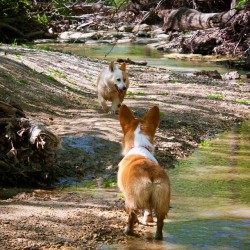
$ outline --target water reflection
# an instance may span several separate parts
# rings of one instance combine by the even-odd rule
[[[162,53],[156,50],[146,46],[134,45],[128,45],[130,44],[122,45],[118,45],[114,46],[105,44],[90,45],[80,44],[43,44],[39,45],[38,43],[37,48],[50,48],[58,50],[64,52],[69,52],[76,55],[110,61],[119,58],[129,58],[136,61],[141,60],[147,61],[149,66],[165,67],[171,70],[180,72],[185,73],[197,71],[202,70],[217,70],[221,73],[228,72],[228,68],[218,65],[214,63],[195,61],[189,61],[173,59],[165,58]]]
[[[109,247],[103,246],[103,249],[121,249],[125,250],[140,249],[176,249],[174,250],[189,249],[195,250],[201,249],[246,250],[250,249],[250,167],[250,122],[245,122],[239,127],[234,127],[231,132],[224,133],[212,141],[204,142],[202,147],[195,151],[191,157],[181,162],[175,169],[170,169],[169,174],[171,179],[172,193],[171,203],[172,209],[170,210],[169,217],[165,220],[164,231],[164,240],[160,242],[153,240],[155,227],[148,227],[142,229],[146,232],[143,238],[130,237],[127,244]]]

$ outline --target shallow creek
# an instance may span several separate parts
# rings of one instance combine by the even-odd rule
[[[124,250],[133,249],[198,249],[233,249],[250,249],[250,167],[250,120],[233,129],[218,136],[214,139],[210,141],[203,141],[198,149],[187,159],[180,161],[176,167],[168,171],[170,176],[172,193],[171,198],[171,208],[169,213],[169,217],[165,220],[164,231],[164,240],[161,242],[153,240],[155,230],[155,226],[149,226],[144,228],[145,234],[144,238],[129,237],[127,245],[102,246],[102,249],[120,249]],[[100,189],[96,192],[94,187],[92,195],[104,198],[111,199],[121,194],[114,191]],[[80,185],[70,186],[76,191],[81,191],[86,190],[91,191]]]
[[[152,240],[155,228],[149,228],[146,239],[131,239],[128,245],[124,246],[117,246],[109,249],[225,249],[250,249],[250,159],[250,122],[245,122],[239,127],[235,127],[230,131],[222,134],[210,141],[206,141],[187,159],[180,162],[175,169],[169,170],[172,191],[171,204],[171,209],[168,217],[165,222],[164,231],[164,241],[159,243]]]
[[[195,71],[207,70],[208,71],[216,70],[222,74],[229,71],[233,71],[236,69],[229,69],[224,65],[219,65],[222,63],[216,62],[208,62],[204,57],[195,55],[196,60],[190,60],[193,56],[183,55],[175,55],[178,57],[186,58],[186,60],[168,58],[167,54],[165,55],[158,51],[147,46],[137,45],[130,45],[128,44],[112,46],[113,45],[104,44],[88,45],[75,43],[67,44],[57,44],[55,43],[51,44],[47,44],[37,44],[36,47],[41,48],[48,49],[52,49],[80,56],[94,58],[111,61],[120,58],[124,59],[129,58],[135,61],[146,61],[148,66],[154,66],[167,68],[167,69],[180,72],[181,73],[191,73]],[[245,71],[238,70],[244,75]]]

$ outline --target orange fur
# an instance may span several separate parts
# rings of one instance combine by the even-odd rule
[[[165,170],[158,165],[157,163],[142,155],[138,154],[126,155],[133,147],[135,138],[134,132],[139,125],[140,127],[140,134],[146,135],[150,142],[153,144],[155,133],[159,123],[159,108],[156,106],[149,110],[143,120],[136,119],[129,108],[126,105],[122,105],[119,112],[120,122],[124,134],[123,143],[123,150],[125,156],[119,164],[118,177],[118,185],[120,189],[124,194],[125,198],[125,206],[126,210],[129,215],[128,225],[125,231],[128,234],[133,234],[133,226],[138,220],[136,214],[137,210],[149,211],[154,210],[157,217],[157,222],[156,239],[162,239],[162,231],[164,218],[168,214],[170,198],[170,185],[168,176]]]

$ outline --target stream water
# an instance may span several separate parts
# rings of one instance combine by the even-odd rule
[[[156,50],[146,46],[136,45],[117,45],[113,47],[112,45],[104,44],[89,45],[81,44],[39,44],[35,47],[41,48],[58,50],[64,52],[71,53],[75,55],[111,61],[111,60],[115,60],[118,58],[122,58],[124,59],[129,58],[135,61],[146,61],[148,66],[155,66],[168,68],[170,70],[177,71],[181,73],[190,73],[195,71],[208,70],[206,71],[216,70],[222,74],[229,71],[233,71],[236,69],[230,69],[222,65],[215,62],[201,61],[205,58],[200,57],[199,60],[189,60],[173,59],[165,57],[162,53]],[[242,70],[237,70],[242,74],[246,73]]]
[[[127,245],[119,245],[108,247],[104,246],[103,249],[121,250],[136,249],[173,249],[177,250],[184,249],[211,249],[236,250],[250,249],[250,159],[250,122],[245,122],[239,127],[233,128],[230,132],[224,133],[210,141],[203,142],[201,146],[196,150],[192,156],[187,159],[180,162],[175,169],[169,170],[172,191],[171,200],[171,209],[169,213],[169,217],[165,220],[164,231],[164,240],[160,242],[153,240],[155,227],[148,227],[145,238],[141,239],[135,238],[130,238]]]

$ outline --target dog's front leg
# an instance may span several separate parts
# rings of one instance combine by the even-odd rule
[[[106,101],[102,96],[98,94],[98,98],[99,104],[103,107],[101,108],[105,111],[104,112],[108,113],[108,107]]]
[[[111,114],[115,114],[117,110],[120,105],[120,100],[118,97],[112,100],[112,104],[111,109],[109,113]]]

